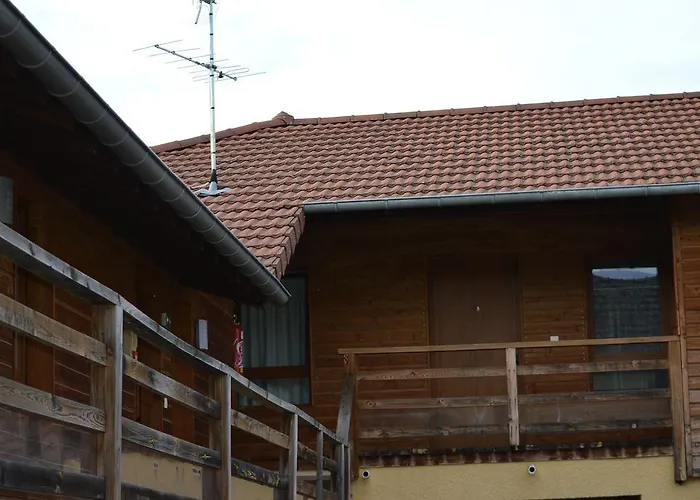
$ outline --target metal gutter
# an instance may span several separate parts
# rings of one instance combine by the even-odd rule
[[[449,195],[436,195],[412,197],[391,197],[368,199],[306,202],[303,206],[305,213],[311,214],[426,208],[440,208],[476,205],[492,205],[510,203],[525,203],[579,200],[597,200],[619,198],[700,194],[700,182],[689,182],[685,183],[637,185],[631,186],[616,186],[589,188],[539,190],[527,191],[513,191]]]
[[[267,298],[278,304],[285,304],[291,295],[279,281],[224,225],[197,197],[121,119],[9,0],[0,0],[0,45],[14,55],[18,64],[27,69],[44,85],[48,92],[65,104],[78,121],[88,127],[100,142],[113,152],[123,164],[133,169],[143,183],[148,185],[184,219],[243,275]]]

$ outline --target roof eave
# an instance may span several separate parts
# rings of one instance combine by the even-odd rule
[[[224,225],[197,197],[121,119],[9,0],[0,0],[0,42],[15,58],[18,64],[30,71],[44,85],[48,93],[60,100],[70,110],[77,120],[88,128],[100,142],[113,152],[122,164],[133,169],[142,182],[150,187],[182,218],[223,256],[268,299],[278,304],[286,303],[290,295],[279,281]]]
[[[308,214],[331,213],[426,208],[440,208],[479,205],[490,205],[510,203],[525,203],[582,200],[595,200],[617,198],[700,194],[700,182],[594,187],[588,188],[509,191],[486,193],[454,194],[411,197],[392,197],[365,199],[305,202],[303,206],[304,212]]]

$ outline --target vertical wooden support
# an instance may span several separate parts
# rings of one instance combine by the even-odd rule
[[[685,476],[692,475],[692,468],[693,460],[692,451],[691,420],[689,394],[688,357],[686,328],[685,305],[685,295],[683,285],[683,263],[681,229],[679,218],[680,207],[674,203],[671,212],[672,246],[673,254],[673,276],[675,297],[677,333],[680,341],[681,385],[681,394],[683,410],[683,424],[686,471]]]
[[[279,453],[279,457],[278,470],[280,477],[284,477],[287,473],[287,466],[289,459],[289,452],[283,449],[281,449]],[[288,434],[291,423],[291,419],[289,414],[284,411],[281,415],[281,422],[280,431],[285,434]],[[274,500],[285,500],[286,492],[279,488],[274,491]]]
[[[335,447],[335,456],[338,468],[336,475],[336,491],[338,500],[348,500],[345,492],[347,491],[346,482],[347,468],[345,462],[346,454],[344,445],[338,443]]]
[[[318,431],[317,436],[317,440],[316,453],[317,457],[316,480],[316,500],[323,500],[323,490],[324,492],[323,484],[324,440],[324,435],[322,431]]]
[[[685,447],[684,406],[683,389],[681,365],[681,348],[679,340],[668,343],[669,367],[669,375],[671,394],[671,407],[673,431],[674,473],[676,482],[684,482],[687,478],[687,469]]]
[[[106,487],[105,500],[117,500],[121,499],[122,414],[122,381],[123,359],[123,311],[121,307],[113,305],[98,305],[93,308],[94,336],[106,345],[107,361],[105,368],[95,367],[91,381],[92,403],[105,410],[105,433],[99,438],[98,461],[98,474],[104,474]]]
[[[345,374],[341,396],[341,400],[337,425],[336,432],[340,439],[347,440],[356,445],[349,448],[352,453],[348,459],[350,462],[351,470],[357,473],[359,468],[357,440],[358,425],[357,418],[357,396],[356,359],[354,354],[344,355],[345,369]]]
[[[517,355],[516,348],[506,348],[506,355],[507,388],[508,396],[509,435],[509,442],[511,447],[518,447],[520,443],[519,414],[518,401],[517,360]]]
[[[221,468],[218,472],[217,476],[218,488],[218,498],[221,500],[229,500],[231,497],[231,473],[232,469],[231,446],[231,379],[228,374],[223,373],[215,374],[214,385],[214,396],[221,406],[221,412],[220,419],[212,425],[212,431],[211,444],[219,450],[221,455]]]
[[[287,465],[288,489],[288,500],[296,500],[298,477],[298,443],[299,445],[298,434],[299,427],[298,422],[298,416],[295,412],[291,417],[289,433],[289,442],[290,446],[289,451],[289,457]]]

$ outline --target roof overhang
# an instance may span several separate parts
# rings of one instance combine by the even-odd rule
[[[395,197],[331,201],[315,201],[303,204],[304,212],[309,214],[396,210],[404,209],[441,208],[483,205],[569,201],[582,200],[597,200],[621,198],[700,194],[700,182],[613,186],[569,189],[508,191],[487,193],[455,194],[414,197]]]
[[[211,212],[201,201],[119,117],[9,0],[0,0],[0,45],[15,58],[16,62],[40,81],[48,93],[66,106],[78,122],[85,126],[122,164],[126,166],[182,219],[235,268],[265,298],[279,304],[287,303],[289,293],[278,280]]]

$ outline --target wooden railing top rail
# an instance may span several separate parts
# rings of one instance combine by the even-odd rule
[[[325,434],[330,440],[348,446],[348,440],[342,438],[296,406],[272,394],[249,380],[227,365],[204,353],[161,326],[119,294],[35,244],[4,224],[0,224],[0,252],[28,271],[94,304],[110,304],[118,306],[124,311],[124,323],[136,331],[139,337],[163,350],[187,360],[198,368],[228,375],[234,391],[259,401],[270,408],[296,415],[308,425]],[[97,349],[91,357],[100,362],[103,355],[101,349],[98,345]]]
[[[593,346],[628,345],[672,342],[678,340],[678,336],[656,336],[652,337],[642,337],[599,339],[563,340],[559,341],[541,341],[494,343],[462,344],[448,345],[420,345],[393,347],[359,348],[342,348],[338,350],[339,354],[344,355],[396,354],[409,353],[452,352],[490,350],[546,348],[580,347]]]

